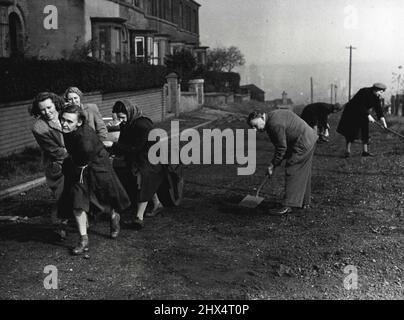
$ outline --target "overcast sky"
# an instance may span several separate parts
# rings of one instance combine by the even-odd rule
[[[201,5],[200,14],[201,44],[211,47],[237,45],[245,55],[248,64],[292,64],[326,62],[340,62],[347,61],[348,51],[345,47],[351,44],[358,48],[354,52],[355,61],[362,62],[387,62],[399,65],[404,64],[404,0],[398,0],[285,0],[197,0]]]

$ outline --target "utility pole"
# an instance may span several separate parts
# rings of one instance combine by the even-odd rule
[[[334,91],[335,97],[334,102],[336,105],[337,101],[337,92],[338,86],[336,85],[334,85]]]
[[[351,98],[351,93],[352,77],[352,50],[358,49],[357,48],[350,46],[345,48],[350,50],[349,65],[349,95],[348,100],[352,99]]]
[[[397,97],[399,94],[400,88],[401,72],[402,66],[400,66],[398,67],[399,71],[397,79]]]
[[[331,97],[330,101],[332,101],[329,103],[333,104],[333,94],[334,84],[331,84],[331,89],[330,93],[331,91],[330,97]]]
[[[313,83],[313,79],[312,77],[310,78],[311,82],[311,103],[312,105],[314,101],[313,97],[314,99],[314,94]]]

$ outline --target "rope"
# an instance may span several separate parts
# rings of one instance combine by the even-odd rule
[[[79,179],[80,184],[83,184],[84,182],[83,176],[84,172],[84,170],[89,166],[87,165],[83,166],[78,167],[81,169],[80,177],[80,181]]]

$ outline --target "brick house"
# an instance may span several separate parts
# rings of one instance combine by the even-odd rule
[[[264,91],[255,85],[253,84],[250,84],[246,85],[240,86],[240,89],[241,93],[246,94],[250,94],[251,99],[254,100],[258,101],[265,102],[265,91]]]
[[[199,64],[206,64],[206,47],[200,46],[199,27],[199,4],[193,0],[34,0],[0,0],[0,57],[8,57],[17,55],[22,52],[27,56],[33,56],[48,59],[68,58],[74,50],[89,48],[89,55],[106,62],[118,63],[139,62],[160,65],[164,64],[164,58],[167,54],[171,54],[176,50],[185,48],[193,52]]]

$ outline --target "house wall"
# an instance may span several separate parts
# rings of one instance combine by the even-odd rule
[[[199,7],[195,2],[187,0],[172,0],[173,6],[173,22],[150,15],[148,8],[149,1],[142,1],[141,7],[134,7],[127,2],[114,0],[15,0],[16,5],[21,12],[23,16],[27,39],[26,47],[29,49],[25,52],[30,56],[44,57],[52,59],[67,58],[70,54],[75,43],[79,45],[86,43],[92,39],[92,32],[91,17],[120,18],[128,19],[124,24],[134,30],[155,30],[157,35],[166,35],[171,43],[193,44],[191,46],[199,46]],[[196,30],[191,31],[183,29],[179,16],[179,5],[180,1],[185,5],[191,8],[192,16],[196,23]],[[44,14],[44,8],[49,5],[55,6],[58,11],[58,29],[47,30],[44,26],[44,20],[49,14]],[[5,46],[7,33],[8,13],[0,8],[0,41],[1,47]],[[0,7],[7,8],[13,8],[13,0],[0,0]],[[162,53],[169,53],[171,48],[163,44]],[[8,56],[3,47],[0,56]],[[188,12],[184,10],[184,21],[186,21]]]
[[[87,42],[92,39],[92,30],[90,17],[120,17],[120,5],[114,2],[106,0],[84,0],[85,5],[84,10],[84,19],[85,23],[84,28],[84,41]]]
[[[85,23],[84,16],[84,1],[80,0],[36,0],[27,2],[27,19],[26,23],[27,29],[27,37],[28,55],[41,57],[45,56],[53,59],[62,58],[70,53],[76,41],[76,39],[83,42],[83,32]],[[54,5],[57,9],[58,15],[58,29],[47,30],[44,26],[44,19],[49,15],[44,13],[44,8],[48,5]]]

